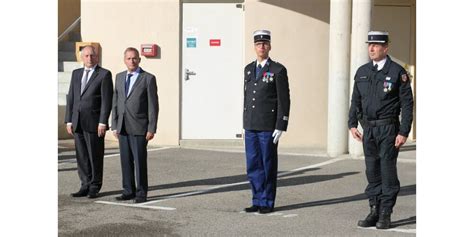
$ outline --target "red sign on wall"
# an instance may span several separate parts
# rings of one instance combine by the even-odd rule
[[[219,39],[210,39],[209,44],[210,42],[210,46],[221,46],[221,40]]]

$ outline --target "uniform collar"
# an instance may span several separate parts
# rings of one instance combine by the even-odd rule
[[[267,58],[260,62],[258,62],[258,60],[255,61],[256,63],[255,62],[256,68],[259,64],[263,67],[261,68],[265,67],[265,66],[269,60],[270,58],[269,57]]]
[[[377,69],[378,71],[382,70],[387,60],[387,57],[385,57],[385,58],[379,61],[372,61],[372,66],[375,66],[376,64],[378,65]]]
[[[388,54],[385,59],[384,57],[383,61],[382,59],[380,62],[384,61],[382,66],[381,68],[379,63],[378,66],[379,64],[378,69],[378,70],[384,72],[382,73],[387,74],[389,72],[390,66],[392,62],[391,58]],[[372,61],[372,65],[374,65],[373,63]]]

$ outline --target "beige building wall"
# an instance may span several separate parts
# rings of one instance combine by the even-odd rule
[[[270,57],[286,66],[289,77],[291,101],[290,120],[287,133],[283,135],[281,146],[290,147],[311,147],[325,149],[327,141],[327,108],[329,40],[330,0],[294,0],[290,1],[278,0],[246,0],[244,4],[244,22],[245,36],[244,65],[255,59],[252,34],[255,29],[269,29],[272,33],[272,49]],[[149,144],[154,145],[179,145],[180,133],[180,68],[181,2],[177,0],[147,0],[125,1],[97,0],[83,0],[81,5],[82,13],[82,41],[99,42],[102,48],[102,66],[112,71],[113,75],[124,70],[123,51],[128,46],[139,48],[141,43],[155,43],[159,45],[161,54],[159,58],[142,58],[141,67],[157,76],[160,110],[157,137]],[[411,44],[401,47],[410,64],[414,64],[413,40]],[[386,6],[395,5],[394,1],[378,0],[374,4]],[[400,0],[404,3],[415,5],[414,1]],[[189,0],[184,2],[210,2]],[[392,19],[391,24],[396,24],[396,19]],[[114,139],[109,133],[107,139]],[[411,47],[408,52],[405,47]],[[410,24],[414,25],[414,19]]]
[[[329,0],[317,0],[313,1],[301,0],[286,1],[278,0],[266,0],[262,1],[249,0],[245,2],[245,60],[249,62],[255,59],[252,32],[257,29],[269,29],[272,33],[272,49],[269,56],[276,61],[281,62],[288,69],[291,103],[288,131],[282,137],[280,146],[325,148],[327,136],[327,101],[328,79],[329,9],[330,4]]]
[[[101,61],[103,67],[111,70],[115,80],[115,75],[120,72],[126,70],[123,60],[123,51],[130,46],[139,49],[142,43],[153,43],[159,46],[161,55],[156,58],[148,58],[141,56],[142,60],[140,66],[145,70],[155,75],[157,79],[159,100],[160,105],[157,135],[149,144],[154,145],[178,145],[179,139],[179,113],[180,103],[179,76],[180,54],[180,0],[145,0],[123,1],[83,0],[81,6],[82,12],[81,25],[83,41],[100,43],[102,50]],[[116,139],[108,133],[107,139]]]
[[[62,34],[81,14],[80,10],[81,0],[58,0],[58,36]]]

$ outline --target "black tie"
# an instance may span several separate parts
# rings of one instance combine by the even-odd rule
[[[128,95],[130,84],[130,78],[134,75],[132,74],[127,74],[127,77],[125,85],[125,93],[127,97]]]
[[[378,64],[375,64],[372,69],[373,71],[377,71],[378,67]]]
[[[256,79],[258,80],[259,77],[262,70],[262,68],[261,64],[258,64],[256,71]]]

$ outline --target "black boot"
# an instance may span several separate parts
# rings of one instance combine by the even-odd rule
[[[358,222],[358,226],[363,227],[368,227],[375,226],[377,222],[379,219],[378,207],[374,205],[375,206],[371,206],[370,212],[367,217],[363,220],[359,220]]]
[[[376,224],[376,228],[379,229],[386,229],[390,228],[391,220],[391,211],[387,210],[382,210],[382,211],[380,214],[378,222]]]

